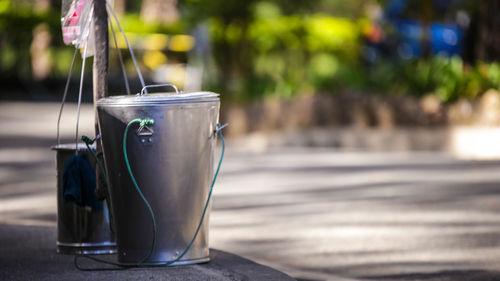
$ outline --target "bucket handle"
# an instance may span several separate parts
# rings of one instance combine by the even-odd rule
[[[147,91],[144,91],[148,88],[166,87],[167,86],[171,87],[175,90],[176,94],[178,94],[180,93],[177,87],[173,84],[169,83],[164,83],[166,84],[161,84],[147,85],[143,87],[141,91],[140,96],[147,94]]]

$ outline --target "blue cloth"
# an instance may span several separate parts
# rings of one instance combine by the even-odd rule
[[[95,195],[96,183],[96,177],[95,172],[85,157],[78,155],[73,155],[68,161],[65,166],[62,180],[63,198],[64,203],[73,202],[80,206],[89,207],[93,210],[97,211],[102,210],[103,206],[102,202],[97,200]]]

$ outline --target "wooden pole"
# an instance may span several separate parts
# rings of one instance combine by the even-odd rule
[[[105,0],[93,0],[94,10],[93,17],[93,21],[95,48],[95,54],[93,64],[93,95],[95,118],[95,131],[96,137],[99,133],[97,114],[96,101],[107,96],[108,96],[108,48],[109,44],[108,39],[108,17],[106,9],[106,4]],[[97,184],[96,195],[101,200],[107,197],[107,191],[105,187],[105,182],[103,176],[97,167],[96,173],[97,177]],[[102,155],[102,149],[100,139],[96,143],[96,148],[97,154],[101,163],[104,163]]]
[[[95,55],[93,65],[93,92],[94,102],[99,99],[107,96],[108,86],[108,20],[108,16],[106,10],[105,0],[93,0],[94,7],[93,20],[94,25]]]

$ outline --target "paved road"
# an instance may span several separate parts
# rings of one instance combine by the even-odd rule
[[[210,246],[240,255],[283,271],[299,279],[312,280],[500,280],[500,161],[481,162],[457,160],[443,153],[429,152],[395,152],[389,153],[345,152],[324,148],[277,148],[264,151],[254,151],[233,146],[229,140],[228,152],[216,187],[210,223]],[[47,148],[54,142],[56,106],[52,104],[4,104],[0,105],[0,183],[0,223],[56,226],[54,154]],[[71,124],[65,127],[62,134],[66,140],[72,137]],[[91,120],[91,108],[85,106],[82,120]],[[91,130],[91,122],[87,123],[82,130]]]

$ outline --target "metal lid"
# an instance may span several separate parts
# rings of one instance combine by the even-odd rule
[[[132,95],[112,96],[100,99],[95,103],[98,105],[133,105],[160,104],[202,102],[215,101],[219,101],[219,94],[211,92],[194,92],[190,93],[164,93],[146,94],[142,95],[138,94],[136,95]]]
[[[66,144],[61,144],[52,146],[51,149],[51,150],[60,151],[75,151],[75,143],[64,143]],[[84,143],[80,142],[79,141],[77,148],[78,151],[87,151],[88,149],[86,145]],[[89,146],[93,150],[95,150],[95,144]]]

